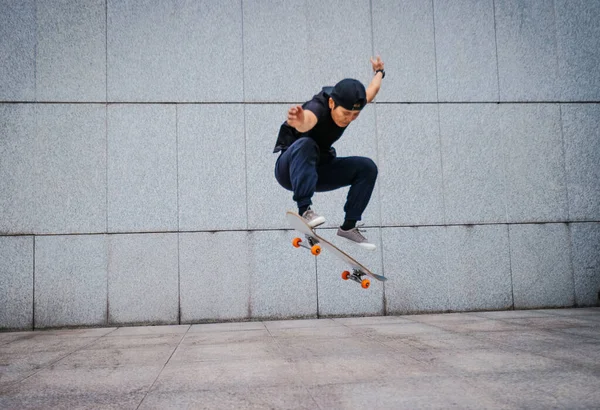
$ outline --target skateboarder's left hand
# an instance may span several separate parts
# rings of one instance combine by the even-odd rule
[[[372,64],[373,71],[382,70],[384,69],[384,64],[380,56],[377,56],[376,60],[371,57],[371,59],[370,60]]]

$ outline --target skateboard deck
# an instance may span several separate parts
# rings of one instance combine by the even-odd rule
[[[362,277],[367,276],[380,281],[385,281],[388,279],[383,276],[375,274],[348,254],[317,234],[314,228],[311,228],[300,215],[289,210],[286,214],[286,218],[293,229],[305,235],[307,244],[300,238],[294,238],[293,243],[293,247],[304,247],[311,250],[311,253],[316,256],[320,254],[322,247],[331,253],[351,267],[352,271],[344,271],[341,277],[345,280],[350,279],[360,283],[362,287],[366,289],[370,286],[370,281]]]

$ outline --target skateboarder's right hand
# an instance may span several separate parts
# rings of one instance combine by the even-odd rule
[[[304,112],[303,108],[299,105],[292,107],[288,110],[288,114],[287,123],[292,127],[297,128],[301,127],[304,123]]]
[[[295,129],[300,132],[306,132],[312,129],[316,125],[318,120],[316,116],[313,112],[309,110],[305,110],[299,105],[292,107],[288,110],[287,124]]]

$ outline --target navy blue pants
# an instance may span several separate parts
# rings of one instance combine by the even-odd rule
[[[318,145],[312,138],[302,137],[297,140],[278,157],[275,167],[275,176],[279,184],[287,190],[294,191],[293,200],[297,203],[299,208],[312,204],[312,197],[315,192],[325,192],[348,186],[350,186],[344,210],[346,214],[346,219],[361,221],[362,214],[366,208],[372,195],[378,172],[376,164],[369,158],[355,156],[339,158],[333,156],[321,155]]]

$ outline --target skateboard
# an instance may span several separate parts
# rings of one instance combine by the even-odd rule
[[[375,274],[346,253],[325,239],[316,234],[314,227],[312,229],[300,215],[289,210],[286,214],[286,218],[293,229],[305,235],[307,244],[300,237],[293,238],[292,245],[297,248],[302,247],[309,249],[313,255],[318,256],[323,248],[325,249],[347,264],[352,269],[351,273],[348,269],[342,273],[342,279],[346,280],[350,279],[361,284],[362,288],[367,289],[370,285],[370,280],[363,276],[368,276],[382,282],[388,280],[383,276]]]

